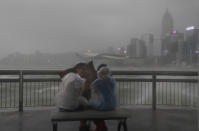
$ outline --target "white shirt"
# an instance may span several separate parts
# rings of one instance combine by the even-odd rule
[[[82,89],[84,85],[85,79],[81,78],[78,74],[74,73],[69,73],[63,77],[62,80],[60,89],[57,95],[56,96],[55,100],[56,102],[56,106],[59,108],[67,109],[71,110],[76,109],[78,108],[80,104],[81,94],[81,89]]]

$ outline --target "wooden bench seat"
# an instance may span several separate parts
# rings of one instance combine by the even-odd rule
[[[119,108],[118,109],[111,111],[106,111],[88,110],[81,111],[69,112],[62,112],[56,111],[51,113],[51,120],[53,127],[53,131],[57,131],[58,122],[71,121],[89,120],[118,120],[119,122],[117,127],[118,131],[123,127],[124,131],[127,131],[127,126],[126,121],[131,115],[131,114],[127,109],[123,109]]]

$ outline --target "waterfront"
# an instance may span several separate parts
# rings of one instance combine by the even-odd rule
[[[24,69],[25,75],[23,81],[23,86],[21,86],[22,83],[19,82],[19,78],[12,79],[8,78],[1,78],[0,87],[0,108],[19,108],[19,99],[20,91],[23,95],[23,106],[25,107],[54,106],[54,98],[56,94],[59,89],[60,80],[56,75],[55,71],[51,70],[37,70],[25,71]],[[176,71],[167,71],[162,74],[166,73],[167,75],[157,75],[156,77],[155,84],[156,88],[155,93],[156,104],[159,106],[168,105],[166,106],[191,107],[196,107],[197,103],[196,101],[198,89],[197,78],[194,73],[189,71],[185,72],[184,77],[182,71],[174,72]],[[146,72],[142,71],[137,75],[133,74],[138,72],[133,70],[129,75],[126,75],[124,71],[119,71],[124,73],[122,74],[114,74],[115,72],[113,70],[113,77],[116,79],[117,83],[116,91],[117,101],[119,105],[152,105],[153,101],[154,94],[153,93],[154,88],[152,76],[154,73],[161,74],[161,71],[150,71],[148,75],[146,75]],[[170,77],[167,73],[171,73]],[[43,74],[48,73],[48,76]],[[127,70],[126,73],[130,73]],[[190,75],[186,73],[191,73]]]

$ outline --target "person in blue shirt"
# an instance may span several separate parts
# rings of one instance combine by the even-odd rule
[[[115,80],[111,77],[111,73],[109,67],[108,69],[107,65],[103,64],[104,65],[99,66],[97,74],[98,74],[98,78],[93,82],[91,86],[92,90],[91,99],[89,103],[90,103],[91,108],[96,110],[105,111],[114,110],[116,107],[116,102],[115,89],[116,83],[115,85]],[[94,122],[96,126],[96,127],[95,131],[107,131],[107,127],[104,121],[105,120],[95,120]]]

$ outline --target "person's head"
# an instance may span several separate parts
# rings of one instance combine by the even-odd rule
[[[107,64],[101,64],[97,67],[97,71],[98,71],[103,67],[107,67]]]
[[[87,64],[82,62],[79,63],[74,66],[74,68],[75,70],[77,74],[78,74],[82,77],[84,77]]]
[[[103,78],[110,77],[111,73],[110,69],[106,66],[105,67],[101,67],[97,73],[98,75],[98,77]]]

